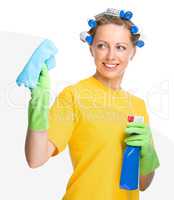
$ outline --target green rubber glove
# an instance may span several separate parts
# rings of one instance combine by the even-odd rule
[[[125,131],[127,135],[126,139],[123,141],[128,145],[133,146],[137,146],[141,147],[140,166],[140,175],[143,176],[148,174],[152,172],[160,165],[159,160],[154,147],[152,136],[152,134],[149,126],[144,124],[145,123],[129,122]]]
[[[49,107],[50,89],[50,80],[47,67],[46,64],[43,64],[43,65],[39,78],[38,82],[35,88],[31,89],[30,87],[31,94],[31,98],[29,102],[28,111],[28,128],[29,128],[34,131],[43,131],[48,129],[48,113]]]

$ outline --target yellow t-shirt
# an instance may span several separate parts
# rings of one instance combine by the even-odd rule
[[[81,80],[74,84],[65,87],[56,98],[56,99],[50,109],[49,116],[49,125],[48,134],[49,140],[55,144],[58,150],[53,156],[63,151],[68,143],[73,167],[73,172],[68,182],[65,193],[62,200],[139,200],[139,190],[135,190],[129,191],[120,189],[119,185],[122,162],[122,158],[125,146],[124,140],[125,136],[124,130],[125,130],[127,123],[127,117],[129,114],[136,115],[143,115],[146,123],[148,123],[148,116],[144,102],[141,98],[137,97],[122,89],[118,90],[114,90],[108,87],[92,76],[85,79]]]

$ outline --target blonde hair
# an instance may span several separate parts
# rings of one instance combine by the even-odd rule
[[[106,15],[105,13],[105,15],[97,17],[96,16],[96,20],[97,26],[95,28],[91,28],[87,33],[94,37],[95,37],[96,31],[99,26],[107,24],[114,24],[122,26],[122,25],[129,30],[130,30],[132,25],[134,25],[132,21],[128,20],[125,20],[115,16]],[[140,36],[140,34],[138,33],[136,34],[130,34],[130,39],[133,45],[135,46],[137,45],[135,45],[138,40],[139,40]]]

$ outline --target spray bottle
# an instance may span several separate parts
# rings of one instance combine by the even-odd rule
[[[139,180],[139,169],[140,153],[141,147],[126,145],[126,148],[124,152],[123,159],[121,174],[120,181],[120,188],[130,190],[135,190],[138,188]],[[128,122],[135,122],[144,123],[144,117],[142,116],[128,116]],[[135,134],[137,133],[133,133],[131,134]]]

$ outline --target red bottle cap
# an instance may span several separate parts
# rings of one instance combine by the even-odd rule
[[[134,120],[134,116],[130,115],[128,117],[128,122],[133,122]]]

